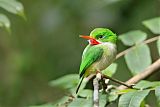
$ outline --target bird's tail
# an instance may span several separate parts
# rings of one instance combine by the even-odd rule
[[[77,87],[76,91],[76,95],[77,94],[81,85],[84,78],[84,75],[83,75],[80,80]]]

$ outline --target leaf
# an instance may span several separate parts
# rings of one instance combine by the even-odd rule
[[[99,95],[99,107],[105,107],[106,103],[106,98],[107,98],[106,94],[102,93]]]
[[[129,69],[130,69],[133,75],[137,74],[142,71],[146,68],[151,64],[151,60],[150,51],[148,46],[144,44],[140,44],[142,45],[139,45],[135,47],[125,55],[125,60]]]
[[[7,31],[10,31],[10,22],[8,18],[6,18],[8,17],[2,14],[0,14],[0,27],[5,27]]]
[[[160,82],[158,81],[151,82],[149,81],[141,80],[141,81],[137,83],[134,87],[135,88],[144,89],[149,88],[153,88],[157,86],[160,86]]]
[[[0,7],[1,7],[11,13],[16,14],[23,17],[24,18],[25,18],[23,5],[19,2],[15,0],[0,0]]]
[[[81,90],[78,94],[79,96],[89,98],[90,97],[91,99],[93,91],[88,89],[85,89]]]
[[[145,26],[155,34],[160,34],[160,17],[158,17],[156,18],[151,19],[144,21],[143,22],[144,26]]]
[[[134,30],[136,31],[131,31],[120,35],[119,38],[123,43],[124,45],[131,46],[141,42],[145,40],[147,36],[148,35],[144,32],[139,30]]]
[[[160,37],[159,40],[157,42],[157,49],[158,47],[159,57],[160,55]]]
[[[159,86],[157,87],[156,87],[155,92],[156,98],[157,96],[158,107],[160,107],[160,86]]]
[[[117,90],[113,89],[112,89],[110,93],[109,91],[108,97],[108,101],[111,102],[115,101],[118,97],[118,95]]]
[[[130,92],[135,91],[135,89],[125,89],[121,90],[119,90],[118,89],[117,94],[122,94]]]
[[[89,99],[79,98],[77,98],[71,102],[67,107],[92,107],[92,99],[91,98]]]
[[[77,86],[79,79],[79,75],[77,74],[68,74],[70,75],[66,75],[57,79],[50,82],[49,85],[51,86],[55,86],[60,87],[65,89],[69,89],[74,88]]]
[[[125,94],[121,95],[121,98],[120,96],[118,107],[140,107],[141,104],[144,99],[149,93],[151,91],[147,90],[142,90],[144,91],[139,91],[129,92]]]
[[[62,98],[58,100],[53,102],[53,106],[54,105],[53,107],[63,107],[63,106],[65,103],[66,101],[67,103],[69,99],[72,99],[67,96],[63,96]]]
[[[104,70],[102,72],[103,74],[111,77],[114,75],[117,69],[117,65],[118,64],[114,63],[112,64]]]

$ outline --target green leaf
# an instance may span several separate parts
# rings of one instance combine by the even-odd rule
[[[133,75],[137,74],[145,69],[151,64],[151,60],[150,51],[148,46],[144,44],[140,44],[142,45],[139,45],[135,47],[125,55],[125,60],[129,69],[130,69]]]
[[[155,92],[156,98],[157,96],[158,107],[160,107],[160,86],[159,86],[157,87],[156,87]]]
[[[119,38],[123,43],[124,45],[131,46],[141,42],[145,40],[147,36],[148,35],[144,32],[139,30],[134,30],[136,31],[131,31],[120,35]]]
[[[70,75],[66,75],[57,79],[50,82],[49,85],[52,86],[60,87],[65,89],[69,89],[74,88],[77,86],[79,79],[79,75],[77,74],[68,74]]]
[[[112,89],[110,93],[109,91],[108,98],[108,102],[112,102],[116,100],[118,97],[118,95],[117,90],[113,89]]]
[[[121,90],[119,90],[118,89],[117,94],[122,94],[130,92],[135,91],[135,89],[125,89]]]
[[[155,34],[160,34],[160,17],[156,17],[158,18],[154,18],[149,20],[143,21],[143,24],[150,30]]]
[[[25,18],[23,5],[19,2],[15,0],[0,0],[0,7],[1,7],[11,13],[19,15]]]
[[[160,82],[158,81],[151,82],[149,81],[141,80],[141,81],[137,83],[134,87],[135,88],[144,89],[149,88],[153,88],[157,86],[160,86]]]
[[[104,70],[102,72],[103,74],[111,77],[116,73],[117,68],[117,64],[115,63],[112,64]]]
[[[0,15],[0,27],[5,27],[7,31],[10,31],[10,21],[9,20],[5,15],[1,14]]]
[[[129,92],[125,94],[121,95],[121,98],[120,96],[118,107],[140,107],[141,104],[144,99],[149,93],[151,91],[147,90],[142,90],[144,91],[139,91]]]
[[[160,55],[160,37],[159,40],[157,42],[157,49],[158,47],[159,57]]]
[[[81,98],[77,98],[71,102],[67,107],[92,107],[92,98],[88,99]]]
[[[91,99],[93,91],[88,89],[85,89],[81,90],[78,94],[79,96],[89,98],[90,97]]]
[[[106,94],[102,93],[100,93],[99,98],[99,107],[105,107],[106,102],[106,98],[107,98]]]
[[[63,97],[62,98],[58,100],[53,102],[53,106],[54,105],[53,107],[59,107],[63,107],[63,106],[65,103],[66,101],[67,103],[70,98],[67,96],[65,96]]]

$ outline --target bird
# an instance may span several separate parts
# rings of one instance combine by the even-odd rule
[[[117,35],[110,30],[111,29],[105,28],[94,28],[96,29],[92,30],[89,36],[84,35],[80,35],[81,38],[87,39],[89,43],[84,50],[82,54],[82,58],[79,71],[79,75],[80,79],[78,85],[77,84],[76,95],[79,91],[79,89],[84,78],[87,77],[92,74],[97,74],[95,73],[100,72],[106,68],[115,60],[117,52],[117,44],[116,46],[117,40]]]

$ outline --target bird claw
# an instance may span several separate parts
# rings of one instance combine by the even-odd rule
[[[102,73],[97,73],[96,76],[97,79],[100,80],[102,75],[100,74]]]
[[[108,84],[109,83],[109,79],[105,79],[105,84]]]
[[[105,92],[107,92],[113,88],[115,87],[112,85],[108,85],[106,89],[105,88]]]

